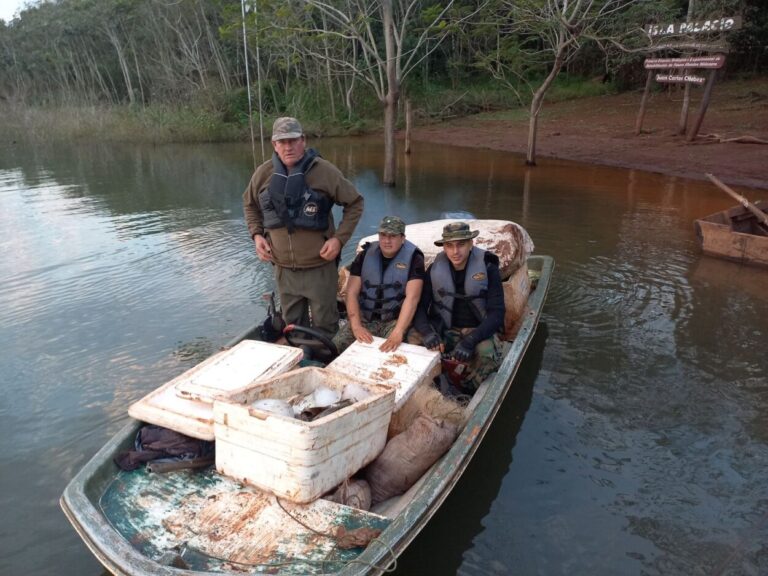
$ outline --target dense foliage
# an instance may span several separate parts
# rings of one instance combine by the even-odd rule
[[[535,88],[553,69],[545,35],[557,28],[542,20],[535,26],[521,26],[521,10],[535,11],[550,3],[543,0],[463,0],[439,3],[415,0],[382,0],[376,1],[248,0],[244,23],[241,0],[44,0],[25,9],[11,22],[0,21],[0,102],[44,107],[117,105],[132,110],[162,107],[195,110],[197,121],[246,126],[249,108],[246,72],[250,75],[252,106],[268,117],[290,113],[348,130],[380,116],[386,84],[376,79],[388,73],[375,46],[383,42],[379,5],[391,5],[395,20],[410,23],[394,41],[403,68],[398,89],[417,103],[418,113],[427,116],[452,115],[528,103]],[[641,28],[651,21],[685,21],[688,10],[687,0],[633,0],[622,10],[601,15],[600,36],[581,35],[563,66],[564,76],[611,83],[621,88],[638,86],[643,80],[642,60],[648,41]],[[741,14],[745,27],[726,38],[731,46],[726,74],[759,74],[768,71],[768,12],[759,9],[764,0],[697,0],[694,19]]]

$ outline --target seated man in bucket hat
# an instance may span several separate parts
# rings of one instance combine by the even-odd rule
[[[351,265],[345,301],[349,323],[342,327],[333,339],[340,353],[355,340],[370,344],[374,335],[387,339],[380,347],[383,352],[394,351],[403,340],[411,323],[420,299],[425,273],[424,256],[421,250],[405,238],[405,222],[397,216],[384,216],[378,227],[379,242],[366,243]]]
[[[427,270],[421,299],[414,321],[414,327],[421,337],[423,345],[432,350],[440,349],[445,356],[461,364],[459,379],[449,378],[463,392],[472,394],[487,376],[499,368],[501,357],[501,343],[498,334],[503,327],[505,307],[503,290],[499,267],[499,257],[475,246],[473,240],[480,232],[471,230],[466,222],[453,222],[444,226],[441,239],[434,244],[444,248]]]

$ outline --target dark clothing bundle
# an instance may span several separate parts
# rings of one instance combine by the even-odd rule
[[[145,425],[138,431],[135,443],[135,449],[121,452],[114,459],[115,463],[123,470],[130,471],[138,468],[144,463],[161,459],[190,460],[205,458],[210,458],[214,453],[214,442],[205,441],[189,437],[169,429],[153,425]]]

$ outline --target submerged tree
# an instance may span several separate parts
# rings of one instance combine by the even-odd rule
[[[307,34],[340,38],[350,44],[344,52],[332,52],[325,43],[323,51],[312,52],[312,56],[332,63],[339,69],[347,71],[370,86],[384,109],[384,132],[385,154],[383,183],[394,186],[396,172],[395,135],[398,105],[404,79],[419,63],[422,59],[438,48],[448,32],[446,17],[454,0],[439,6],[416,0],[350,0],[346,3],[305,0],[302,3],[321,16],[303,31]],[[356,58],[348,58],[353,53]]]

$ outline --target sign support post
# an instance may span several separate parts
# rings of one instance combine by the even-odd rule
[[[710,70],[709,77],[707,81],[700,105],[699,113],[694,124],[688,133],[686,139],[687,143],[693,141],[696,137],[703,121],[710,100],[712,89],[715,79],[716,69]]]
[[[652,70],[648,70],[647,77],[638,115],[636,120],[635,131],[635,135],[641,134],[648,96],[652,82],[654,72]]]

